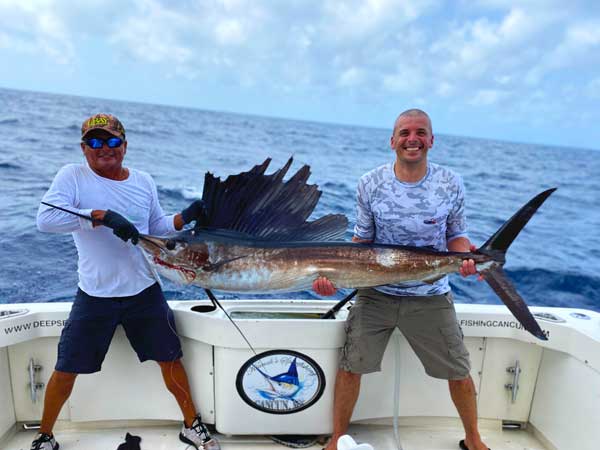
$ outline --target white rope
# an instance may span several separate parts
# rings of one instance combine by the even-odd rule
[[[399,408],[400,386],[400,364],[401,352],[400,350],[401,340],[399,335],[396,331],[394,334],[394,343],[395,353],[394,364],[395,368],[394,385],[394,391],[393,420],[393,424],[394,436],[397,446],[397,450],[402,450],[399,433],[398,427],[399,417]]]

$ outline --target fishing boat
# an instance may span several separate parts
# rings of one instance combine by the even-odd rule
[[[224,312],[205,300],[170,301],[184,349],[184,359],[194,397],[204,421],[213,428],[224,450],[282,448],[282,442],[290,446],[318,449],[332,429],[333,390],[338,357],[344,338],[344,324],[351,302],[328,321],[321,318],[334,304],[328,300],[267,300],[223,302]],[[538,307],[530,308],[548,340],[540,340],[528,333],[503,305],[456,304],[457,313],[471,357],[471,374],[478,390],[478,412],[483,439],[493,450],[594,450],[598,448],[600,407],[600,313],[578,309]],[[185,449],[177,437],[181,424],[181,414],[173,397],[165,390],[158,366],[152,362],[140,363],[119,326],[100,373],[78,376],[74,391],[63,408],[54,432],[63,449],[117,449],[127,432],[141,437],[141,449]],[[401,333],[395,333],[387,346],[381,373],[365,375],[349,433],[356,442],[370,443],[376,450],[429,450],[458,448],[463,431],[443,381],[428,377]],[[0,446],[4,450],[28,449],[41,418],[45,388],[56,361],[57,343],[72,303],[0,304]],[[230,315],[247,340],[232,325],[225,313]]]
[[[334,214],[307,223],[321,194],[316,185],[307,185],[309,166],[303,167],[286,182],[282,181],[291,161],[272,175],[264,175],[269,160],[247,172],[222,180],[206,174],[203,197],[208,209],[206,223],[172,237],[141,236],[149,262],[165,277],[206,288],[209,300],[170,301],[181,342],[193,397],[204,422],[212,426],[224,450],[276,448],[282,446],[321,449],[332,429],[334,383],[350,303],[309,300],[242,299],[220,304],[209,289],[243,292],[278,292],[306,289],[315,278],[317,261],[337,262],[339,269],[326,272],[329,277],[349,272],[347,261],[363,258],[366,262],[359,271],[403,276],[406,266],[391,267],[391,261],[410,261],[424,270],[416,279],[431,280],[457,269],[436,271],[443,261],[453,261],[457,254],[397,246],[364,246],[341,242],[348,226],[346,217]],[[600,312],[544,307],[528,308],[502,272],[505,250],[553,189],[535,197],[502,226],[476,253],[461,254],[460,258],[481,258],[480,272],[506,305],[456,304],[457,313],[472,360],[471,374],[476,386],[481,431],[485,442],[493,449],[597,450],[600,409]],[[153,362],[140,363],[119,326],[100,373],[78,376],[74,391],[63,408],[54,431],[62,449],[116,449],[129,433],[141,437],[141,449],[186,448],[177,440],[182,418],[176,402],[164,387],[159,367]],[[402,334],[395,332],[386,350],[381,372],[364,376],[349,432],[353,442],[370,444],[375,449],[435,450],[456,449],[464,434],[445,381],[429,378]],[[0,403],[0,449],[21,450],[29,446],[41,418],[44,392],[56,360],[58,340],[70,312],[72,303],[0,304]],[[396,282],[391,278],[362,281],[354,274],[355,284],[332,278],[341,287],[374,286]],[[270,277],[256,276],[256,267],[270,260]],[[304,254],[323,247],[320,259],[303,260]],[[272,259],[284,247],[294,258]],[[395,251],[401,258],[381,257]],[[342,256],[331,259],[337,250]]]

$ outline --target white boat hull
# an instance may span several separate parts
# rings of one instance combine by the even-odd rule
[[[456,308],[472,361],[472,375],[478,391],[478,409],[481,420],[499,424],[527,424],[536,431],[543,448],[595,450],[599,439],[598,418],[600,414],[600,314],[589,311],[551,308],[532,308],[533,312],[549,313],[565,321],[556,323],[541,320],[540,324],[549,337],[544,343],[522,330],[505,307],[458,304]],[[346,310],[341,311],[336,320],[261,318],[261,314],[325,312],[333,303],[324,301],[246,300],[224,305],[230,313],[257,317],[235,319],[257,353],[278,349],[296,351],[314,361],[324,372],[323,394],[310,406],[295,413],[275,414],[259,410],[243,398],[236,387],[240,369],[255,355],[221,311],[195,312],[192,307],[209,305],[202,301],[170,302],[184,349],[184,359],[195,401],[205,422],[214,425],[219,433],[235,436],[292,434],[329,434],[332,428],[333,387],[339,350],[343,343]],[[122,330],[118,328],[100,373],[78,377],[73,393],[59,416],[59,427],[97,421],[181,421],[181,414],[172,396],[166,391],[157,365],[152,362],[139,363]],[[16,424],[40,422],[44,389],[38,389],[36,402],[32,402],[28,367],[31,360],[42,369],[35,373],[35,382],[46,384],[55,364],[58,339],[72,303],[0,304],[0,311],[27,310],[27,314],[3,316],[0,320],[0,404],[9,406],[0,410],[0,436],[13,434]],[[448,394],[446,382],[428,377],[404,338],[398,333],[391,338],[380,373],[364,376],[361,391],[352,422],[388,422],[394,414],[394,383],[399,370],[399,414],[401,423],[437,423],[440,419],[457,421],[456,412]],[[513,382],[514,374],[506,371],[518,362],[521,369],[516,397],[504,386]],[[584,313],[587,319],[573,317],[573,313]]]

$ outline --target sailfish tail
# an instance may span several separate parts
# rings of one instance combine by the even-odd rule
[[[541,340],[547,340],[546,336],[528,308],[525,302],[510,281],[502,268],[505,262],[505,255],[509,247],[537,210],[557,188],[553,188],[540,193],[521,208],[508,220],[479,248],[478,252],[492,257],[495,262],[489,267],[481,271],[482,276],[526,330]]]
[[[547,340],[546,336],[541,328],[531,313],[526,303],[518,293],[513,285],[507,277],[505,272],[501,266],[496,266],[481,272],[484,279],[501,299],[504,303],[525,329],[538,338],[542,340]]]

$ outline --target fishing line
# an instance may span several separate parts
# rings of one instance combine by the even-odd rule
[[[228,319],[243,338],[246,343],[256,357],[257,353],[244,334],[225,309],[210,290],[205,288],[204,289],[213,305],[220,308]],[[97,222],[103,224],[103,220],[98,220],[74,211],[42,201],[41,203],[52,208],[57,209],[93,222]],[[178,383],[173,374],[173,364],[178,358],[176,357],[171,361],[170,374],[171,379],[178,388],[184,393],[187,398],[189,398],[189,393]],[[168,308],[166,314],[167,323],[172,332],[179,338],[181,337],[170,323],[168,315],[170,308]],[[155,242],[140,235],[139,238],[144,241],[150,243],[159,248],[163,252],[165,251]],[[180,351],[181,349],[181,342],[180,344]],[[267,381],[271,384],[270,380]]]
[[[244,334],[226,310],[209,289],[203,288],[214,306],[219,308],[225,315],[243,338],[248,346],[255,356],[259,356]],[[179,358],[174,358],[171,362],[170,375],[171,379],[180,390],[188,397],[189,397],[188,393],[176,380],[173,375],[173,363]],[[169,309],[167,309],[167,324],[176,337],[182,338],[173,327],[168,319],[168,313]],[[264,373],[263,376],[271,387],[274,390],[276,390],[271,380]],[[252,363],[251,365],[262,375],[262,371]]]
[[[257,353],[244,334],[238,326],[234,321],[226,310],[213,294],[212,291],[206,288],[203,288],[214,306],[220,308],[221,310],[236,329],[243,338],[248,346],[255,356],[257,356]],[[173,363],[179,358],[176,358],[171,361],[171,379],[188,398],[188,392],[185,391],[183,387],[180,386],[174,378],[172,371],[173,371]],[[177,332],[171,325],[168,319],[168,309],[167,312],[167,322],[169,327],[176,336],[181,337]],[[267,377],[267,382],[274,388],[270,380]],[[256,366],[254,367],[258,370]]]
[[[187,402],[187,398],[191,400],[193,405],[193,401],[191,398],[190,392],[185,390],[185,388],[178,383],[173,374],[174,362],[182,358],[178,358],[176,353],[176,355],[170,364],[170,375],[171,379],[174,383],[185,396],[184,402]],[[181,342],[180,338],[184,336],[180,336],[171,324],[169,320],[169,314],[170,308],[165,300],[166,307],[167,305],[166,312],[166,317],[167,323],[170,329],[173,333],[178,339],[179,343],[179,352],[180,350],[182,353]],[[198,414],[198,411],[195,412]],[[189,380],[188,385],[189,387]]]
[[[97,222],[102,224],[105,222],[102,220],[94,219],[91,217],[65,208],[42,201],[41,203],[52,208],[80,217],[93,222]],[[170,363],[170,374],[171,380],[184,394],[186,398],[184,401],[185,403],[190,397],[189,392],[187,391],[178,383],[173,374],[174,362],[181,358],[175,357]],[[176,331],[171,324],[169,320],[169,313],[170,309],[167,303],[166,316],[167,324],[176,337],[181,337]],[[162,251],[163,251],[159,245],[143,236],[139,236],[140,239],[152,244],[157,247]],[[181,341],[180,343],[179,348],[181,352]]]
[[[259,356],[244,334],[225,309],[215,297],[211,290],[204,288],[205,291],[209,297],[209,298],[215,307],[219,307],[246,342],[248,346],[255,356]],[[254,363],[250,364],[264,377],[266,381],[271,387],[273,391],[276,391],[275,387],[272,382],[268,375],[264,374]]]
[[[79,217],[83,218],[92,222],[97,222],[104,225],[104,221],[100,219],[94,219],[91,217],[62,207],[42,201],[40,203],[55,209],[57,209]],[[162,252],[162,248],[157,244],[144,236],[140,235],[139,239],[158,247]]]
[[[225,309],[215,297],[211,290],[204,288],[204,289],[212,303],[219,307],[234,326],[243,338],[255,356],[257,356],[257,353],[244,334]]]

